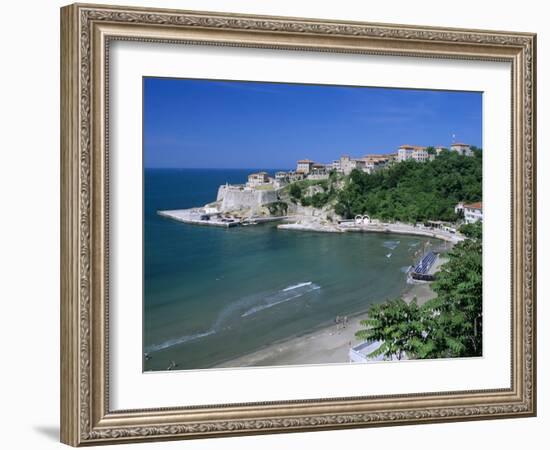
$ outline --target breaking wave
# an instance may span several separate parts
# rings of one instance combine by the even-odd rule
[[[147,352],[155,352],[210,336],[229,328],[237,322],[251,315],[272,307],[301,297],[308,293],[318,290],[320,286],[310,281],[294,284],[274,293],[258,293],[231,303],[221,310],[211,327],[206,331],[174,338],[170,339],[158,344],[151,345],[144,350]]]
[[[212,329],[211,330],[201,333],[190,335],[183,336],[165,341],[159,344],[155,344],[148,347],[146,349],[147,352],[153,352],[161,350],[177,345],[196,340],[216,333],[216,330]]]
[[[262,303],[251,308],[244,312],[241,316],[243,318],[288,301],[301,297],[306,294],[320,289],[320,286],[312,282],[305,282],[294,285],[292,285],[272,295],[265,298]]]
[[[301,283],[294,285],[292,285],[282,290],[285,292],[303,287],[312,285],[312,282],[303,282],[305,283]]]

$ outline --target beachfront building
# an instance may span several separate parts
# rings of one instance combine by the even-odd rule
[[[476,203],[466,204],[463,205],[464,211],[464,219],[466,223],[474,223],[483,220],[483,216],[482,203],[477,201]]]
[[[460,143],[453,143],[450,148],[450,150],[456,152],[461,155],[468,156],[473,156],[474,154],[472,150],[470,145],[463,143],[458,142]]]
[[[312,169],[312,168],[315,163],[314,161],[308,159],[305,159],[297,161],[297,165],[296,172],[305,174],[309,174]]]
[[[268,184],[270,183],[270,179],[268,173],[266,172],[258,172],[256,173],[252,173],[248,175],[248,178],[247,187],[252,188]]]
[[[418,162],[424,162],[430,159],[430,155],[427,153],[426,147],[409,145],[403,145],[399,147],[397,154],[397,161],[401,162],[409,160],[414,160]]]
[[[349,363],[364,363],[380,361],[394,360],[398,360],[397,356],[393,355],[389,358],[384,356],[383,354],[374,356],[369,356],[374,352],[379,349],[383,342],[381,341],[365,341],[349,349],[348,353]],[[401,356],[401,360],[405,360],[408,359],[407,355],[405,354]]]

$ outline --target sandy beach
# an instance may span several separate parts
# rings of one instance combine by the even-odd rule
[[[363,327],[359,324],[369,316],[364,312],[353,316],[348,316],[348,322],[346,328],[339,327],[334,323],[323,328],[301,336],[292,338],[273,344],[258,351],[224,362],[214,367],[222,368],[260,366],[295,365],[339,363],[349,363],[348,353],[350,348],[361,343],[355,337],[355,333]],[[415,296],[419,305],[436,296],[429,284],[408,285],[401,297],[409,303]]]

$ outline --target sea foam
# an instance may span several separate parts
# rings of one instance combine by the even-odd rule
[[[226,329],[238,318],[242,319],[274,306],[299,298],[310,292],[320,289],[320,286],[310,281],[294,284],[274,293],[268,293],[258,294],[229,304],[219,313],[211,328],[206,331],[190,335],[182,336],[170,339],[158,344],[153,344],[145,349],[146,352],[155,352],[210,336]],[[258,303],[259,298],[261,303],[254,306],[254,303]],[[247,308],[244,313],[240,313]]]
[[[249,309],[240,316],[243,318],[283,303],[299,298],[308,293],[320,289],[320,286],[312,282],[304,282],[289,286],[274,294],[263,299],[262,303]]]
[[[216,333],[216,330],[212,329],[205,332],[193,334],[194,335],[189,335],[183,336],[165,341],[159,344],[155,344],[148,347],[146,349],[147,352],[153,352],[161,350],[177,345],[196,340]]]
[[[284,292],[285,292],[299,288],[312,285],[312,282],[305,282],[303,283],[299,283],[295,285],[292,285],[282,290]]]

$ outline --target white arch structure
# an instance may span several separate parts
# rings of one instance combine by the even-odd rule
[[[355,218],[355,223],[358,224],[369,224],[371,221],[369,216],[367,215],[356,215]]]

